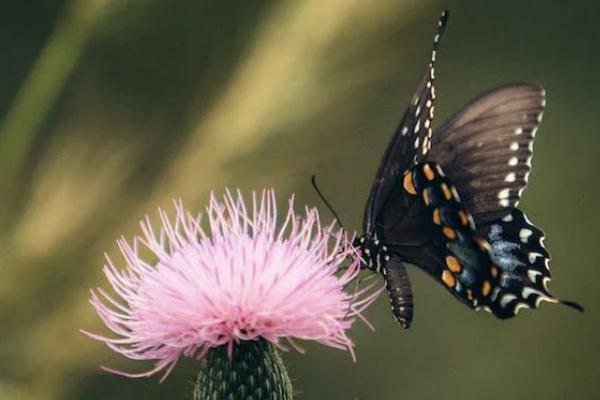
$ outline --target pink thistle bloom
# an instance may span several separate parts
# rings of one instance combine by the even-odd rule
[[[201,226],[201,218],[185,211],[181,202],[176,202],[174,222],[159,208],[161,226],[157,233],[152,227],[148,217],[141,222],[142,235],[134,238],[131,244],[122,238],[116,242],[128,266],[122,270],[118,269],[107,255],[104,272],[118,298],[99,288],[91,293],[91,303],[106,326],[119,337],[111,338],[87,332],[83,332],[130,359],[156,361],[153,369],[136,375],[102,367],[111,372],[130,377],[146,377],[163,370],[162,380],[168,375],[181,355],[201,359],[210,348],[227,345],[230,354],[236,342],[264,338],[282,350],[287,350],[286,343],[303,352],[293,339],[313,340],[328,346],[349,351],[354,359],[353,343],[346,333],[357,318],[364,319],[360,313],[379,295],[380,290],[372,291],[372,285],[350,294],[343,290],[358,274],[360,268],[358,256],[345,270],[341,263],[354,253],[343,230],[334,231],[334,224],[323,229],[316,209],[306,209],[302,218],[294,214],[292,197],[283,223],[278,225],[274,191],[264,191],[259,198],[253,193],[251,210],[247,209],[239,191],[235,197],[228,191],[221,202],[212,194],[206,211],[208,222],[208,234]]]

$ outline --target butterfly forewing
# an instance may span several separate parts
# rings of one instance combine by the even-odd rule
[[[491,91],[472,102],[437,130],[432,138],[433,146],[427,158],[443,165],[446,172],[461,194],[464,207],[471,213],[478,224],[504,217],[518,204],[522,191],[527,183],[531,169],[531,160],[533,152],[533,140],[545,106],[544,92],[541,87],[531,84],[516,84],[501,87]]]
[[[389,192],[393,187],[396,177],[412,166],[421,161],[426,155],[431,147],[432,130],[431,126],[434,110],[435,91],[434,87],[435,73],[434,67],[439,41],[445,29],[448,15],[445,11],[438,22],[438,30],[434,40],[432,54],[424,76],[420,83],[414,96],[388,146],[377,174],[368,200],[363,221],[364,232],[373,232],[374,222],[381,210]]]

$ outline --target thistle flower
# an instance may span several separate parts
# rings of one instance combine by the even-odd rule
[[[106,326],[119,337],[113,338],[85,332],[89,336],[105,343],[108,347],[130,359],[155,361],[154,368],[142,373],[128,373],[105,368],[109,371],[129,377],[146,377],[162,371],[162,382],[182,355],[202,360],[211,349],[220,348],[230,359],[241,343],[262,341],[284,351],[290,346],[302,352],[295,339],[311,340],[353,353],[353,343],[346,332],[381,291],[371,291],[371,286],[349,294],[343,290],[359,273],[359,260],[355,259],[346,269],[341,265],[353,251],[344,232],[334,229],[334,224],[322,228],[316,209],[306,209],[303,217],[296,216],[291,198],[283,224],[278,224],[274,191],[264,191],[258,197],[254,192],[250,211],[246,206],[239,191],[233,196],[228,190],[220,202],[213,194],[207,208],[208,230],[203,229],[200,216],[194,216],[185,211],[181,202],[176,202],[174,223],[163,210],[159,210],[161,228],[155,232],[148,217],[141,222],[142,235],[134,238],[131,244],[121,237],[118,246],[127,264],[125,269],[119,270],[107,255],[104,272],[118,298],[99,288],[91,293],[91,303]]]

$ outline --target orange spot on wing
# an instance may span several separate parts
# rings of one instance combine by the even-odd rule
[[[441,183],[441,185],[440,186],[446,200],[449,200],[453,197],[451,192],[446,183]]]
[[[417,194],[417,192],[413,182],[413,176],[412,172],[409,171],[404,175],[403,184],[404,189],[409,193],[415,195]]]
[[[459,216],[461,223],[461,224],[465,226],[469,224],[469,219],[467,214],[463,210],[459,210]]]
[[[426,177],[429,181],[431,181],[433,180],[435,176],[434,172],[428,163],[423,166],[423,171]]]
[[[451,272],[458,273],[460,273],[461,269],[461,267],[460,263],[456,257],[452,256],[446,256],[446,263]]]
[[[423,199],[426,205],[429,206],[431,202],[430,193],[428,188],[425,188],[422,193]]]
[[[441,225],[441,212],[439,208],[435,208],[433,212],[433,220],[435,224],[440,225]]]
[[[456,279],[455,278],[449,270],[445,269],[444,269],[442,273],[442,280],[448,287],[452,288],[454,287],[456,283]]]
[[[442,188],[442,193],[444,193],[444,198],[445,196],[446,200],[450,200],[452,197],[452,192],[451,192],[449,187],[443,181],[442,184],[441,183],[440,188]]]
[[[471,289],[468,289],[466,290],[467,298],[469,301],[473,301],[474,298]]]
[[[485,280],[482,285],[482,289],[481,289],[483,296],[487,296],[490,293],[491,289],[491,285],[489,281],[487,280]]]
[[[490,270],[492,277],[497,278],[498,274],[498,269],[494,266],[492,266]]]
[[[451,240],[455,239],[457,235],[455,230],[449,227],[444,227],[443,230],[444,235],[449,239]]]
[[[481,251],[491,252],[491,248],[488,242],[487,241],[480,238],[475,238],[475,240],[479,247]]]

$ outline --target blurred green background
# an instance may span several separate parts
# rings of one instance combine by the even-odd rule
[[[378,329],[373,333],[358,323],[351,334],[357,343],[357,364],[345,353],[308,343],[306,355],[284,354],[299,399],[590,399],[598,396],[600,373],[598,334],[598,266],[594,256],[599,236],[597,159],[600,152],[597,112],[600,103],[598,2],[499,1],[286,1],[34,0],[3,5],[0,17],[0,313],[0,399],[190,399],[197,363],[185,360],[162,385],[157,378],[132,380],[101,372],[99,364],[138,371],[149,366],[126,362],[101,345],[79,334],[80,327],[105,333],[87,300],[89,287],[107,286],[101,272],[104,251],[115,253],[115,239],[122,234],[131,237],[143,215],[179,196],[191,210],[204,205],[210,189],[275,187],[282,198],[297,192],[299,204],[321,205],[308,182],[311,174],[318,173],[322,188],[347,224],[358,230],[366,197],[380,157],[423,72],[439,12],[447,6],[452,13],[437,68],[437,124],[482,91],[511,80],[542,83],[548,94],[548,105],[537,140],[532,180],[521,206],[545,232],[553,258],[553,292],[586,305],[585,315],[551,304],[507,322],[469,311],[420,270],[410,269],[416,301],[414,328],[403,332],[390,315],[385,295],[366,314]]]

